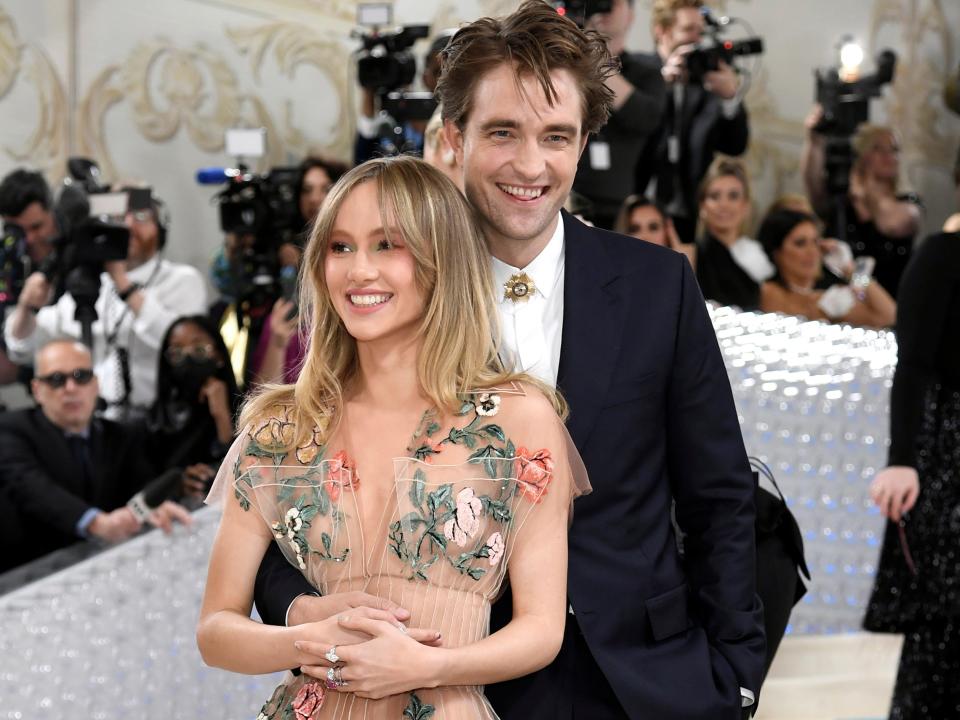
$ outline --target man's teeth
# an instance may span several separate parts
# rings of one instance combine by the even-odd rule
[[[498,185],[502,190],[514,196],[527,199],[535,199],[541,196],[543,192],[543,188],[528,188],[506,185]]]
[[[363,295],[350,295],[349,298],[352,304],[360,306],[370,306],[385,303],[392,297],[388,294],[378,295],[365,294]]]

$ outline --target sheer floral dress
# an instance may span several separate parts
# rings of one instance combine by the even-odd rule
[[[427,410],[412,434],[406,456],[393,458],[393,478],[358,477],[348,441],[363,435],[345,419],[327,438],[318,427],[311,442],[287,454],[294,429],[282,410],[252,426],[236,441],[220,472],[217,485],[232,485],[232,501],[261,515],[285,555],[323,595],[359,590],[394,601],[411,612],[409,626],[440,629],[445,648],[475,643],[489,634],[490,605],[505,581],[513,548],[567,521],[567,509],[573,496],[589,489],[580,459],[549,402],[537,392],[514,386],[509,389],[465,395],[456,415]],[[479,686],[424,689],[375,701],[325,689],[315,678],[289,676],[262,708],[257,720],[348,718],[411,720],[496,718]],[[370,507],[376,496],[389,498],[382,508]]]

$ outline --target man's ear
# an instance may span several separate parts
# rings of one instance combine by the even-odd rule
[[[450,120],[444,120],[442,132],[443,131],[447,144],[452,150],[456,159],[457,164],[463,167],[463,147],[464,141],[462,129]]]

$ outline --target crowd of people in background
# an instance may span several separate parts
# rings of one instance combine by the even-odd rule
[[[311,155],[298,166],[299,239],[274,247],[278,293],[261,299],[252,324],[239,326],[237,272],[250,239],[229,234],[206,272],[217,295],[211,304],[202,270],[163,257],[171,227],[167,208],[154,194],[148,207],[128,211],[122,219],[130,234],[127,259],[105,263],[96,299],[91,348],[83,348],[76,298],[54,282],[44,267],[64,229],[50,188],[40,173],[18,168],[0,183],[0,210],[6,223],[23,229],[23,285],[16,302],[6,307],[0,362],[0,383],[27,385],[38,406],[28,413],[0,415],[0,509],[18,519],[1,525],[12,539],[44,526],[47,541],[22,557],[4,557],[5,567],[90,536],[112,541],[129,535],[146,522],[166,523],[166,515],[127,516],[125,503],[159,477],[177,472],[168,499],[190,506],[202,498],[236,431],[235,416],[244,392],[253,387],[295,381],[307,349],[293,287],[303,252],[302,241],[330,190],[349,167],[340,161]],[[916,195],[900,191],[899,140],[893,128],[864,124],[851,139],[854,160],[844,198],[828,194],[824,162],[825,138],[815,130],[823,109],[815,106],[807,120],[801,164],[805,195],[783,196],[758,218],[746,162],[750,133],[743,83],[735,68],[725,63],[699,77],[691,77],[684,61],[705,32],[701,0],[655,0],[652,19],[653,53],[632,53],[624,47],[634,16],[633,0],[613,0],[611,12],[591,15],[586,27],[603,34],[621,69],[606,81],[614,99],[608,123],[588,140],[582,153],[570,203],[585,221],[686,255],[706,300],[747,310],[793,314],[816,320],[885,328],[895,325],[897,290],[920,228],[922,207]],[[403,125],[406,149],[422,156],[463,190],[462,151],[452,146],[438,109],[432,119]],[[378,96],[365,89],[354,154],[358,163],[381,152],[379,128],[392,122],[377,106]],[[28,437],[39,432],[56,435],[61,456],[81,437],[86,479],[69,481],[47,466],[51,456]],[[112,434],[137,429],[136,468],[121,470],[99,450]],[[434,37],[421,79],[428,91],[436,85],[441,52],[453,33],[445,30]],[[34,494],[39,478],[71,497],[61,507],[37,505]],[[67,410],[79,420],[66,424],[60,419]],[[960,226],[955,215],[944,229]]]

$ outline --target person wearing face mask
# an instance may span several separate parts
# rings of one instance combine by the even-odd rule
[[[239,401],[239,394],[234,375],[227,360],[227,349],[214,324],[205,315],[178,318],[170,327],[162,343],[158,366],[158,396],[149,414],[150,455],[157,472],[176,467],[185,467],[181,493],[187,497],[201,498],[218,465],[234,437],[234,419]]]

